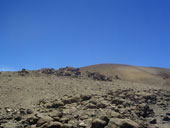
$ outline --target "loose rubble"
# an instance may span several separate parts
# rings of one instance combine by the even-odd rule
[[[170,91],[162,90],[150,89],[141,91],[132,89],[119,89],[115,91],[111,90],[104,94],[99,94],[65,95],[61,98],[51,99],[44,99],[38,102],[37,106],[34,110],[26,109],[22,108],[15,110],[8,108],[4,108],[6,112],[0,115],[0,128],[11,128],[11,123],[14,128],[159,128],[166,128],[166,126],[170,126],[170,103],[168,99],[170,98]]]

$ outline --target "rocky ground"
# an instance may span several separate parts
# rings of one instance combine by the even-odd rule
[[[0,74],[0,91],[1,95],[0,108],[0,128],[170,128],[170,89],[167,87],[163,87],[124,81],[97,73],[91,72],[86,72],[83,76],[78,69],[70,68],[64,68],[59,70],[50,69],[46,69],[35,71],[28,71],[24,69],[22,71],[9,73],[5,72]]]

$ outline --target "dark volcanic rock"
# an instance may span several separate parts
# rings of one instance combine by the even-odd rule
[[[41,117],[37,122],[36,126],[38,127],[46,123],[48,123],[54,120],[52,119],[54,118],[52,118],[48,116],[43,116],[45,117]]]
[[[56,72],[58,71],[52,68],[43,68],[45,69],[41,69],[40,72],[44,74],[50,75],[58,73]]]
[[[108,77],[97,72],[89,72],[87,71],[86,73],[89,79],[90,78],[95,80],[104,81],[112,81],[112,78],[110,77]]]
[[[60,76],[67,76],[76,77],[80,77],[81,73],[79,68],[67,67],[65,68],[61,68],[58,70],[57,71],[57,75]]]
[[[155,119],[153,119],[149,122],[152,124],[156,124],[157,122],[157,120]]]
[[[96,119],[92,121],[92,123],[91,128],[104,128],[106,126],[106,122],[100,119]]]
[[[146,118],[147,117],[153,116],[154,112],[153,109],[152,109],[146,104],[144,103],[139,105],[138,104],[136,114],[140,117]]]
[[[168,116],[164,116],[163,119],[163,121],[170,121],[170,117]]]
[[[22,76],[24,76],[30,73],[25,69],[20,70],[22,71],[18,71],[18,74]]]

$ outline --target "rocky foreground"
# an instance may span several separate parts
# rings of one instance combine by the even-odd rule
[[[76,95],[65,95],[61,98],[53,99],[43,99],[38,102],[35,109],[26,109],[22,108],[16,109],[4,108],[3,113],[1,111],[0,118],[0,128],[62,128],[170,128],[170,91],[159,89],[150,89],[141,91],[137,91],[133,89],[118,89],[116,90],[110,90],[104,94],[100,94]]]
[[[17,72],[0,72],[0,128],[170,128],[170,89],[166,86],[159,86],[136,83],[121,80],[118,75],[112,77],[103,75],[97,72],[81,72],[80,69],[69,67],[58,69],[44,69],[33,71],[22,70]]]

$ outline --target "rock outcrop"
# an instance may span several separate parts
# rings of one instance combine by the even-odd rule
[[[47,75],[55,75],[60,77],[61,76],[69,77],[74,78],[88,78],[93,80],[102,81],[112,81],[112,77],[106,76],[97,72],[87,72],[83,73],[85,72],[82,73],[79,68],[69,67],[65,67],[67,68],[61,68],[57,70],[56,70],[52,68],[51,69],[49,68],[45,68],[38,71],[40,73]],[[25,75],[25,72],[24,73]]]

